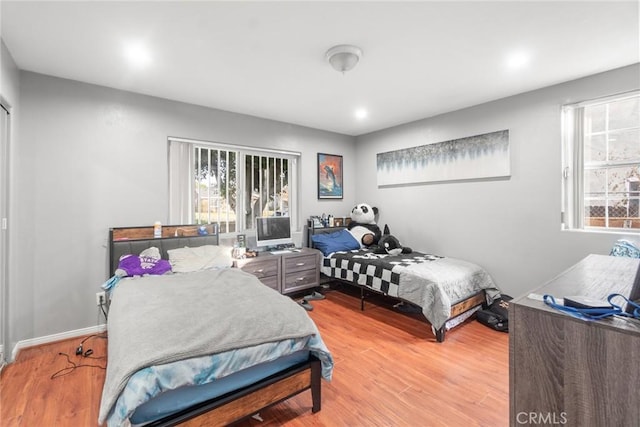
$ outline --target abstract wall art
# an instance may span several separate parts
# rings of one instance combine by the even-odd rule
[[[413,184],[442,181],[501,178],[510,176],[509,129],[484,134],[387,152],[377,154],[377,186],[387,186]]]

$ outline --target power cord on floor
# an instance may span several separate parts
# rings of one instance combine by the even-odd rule
[[[78,355],[82,355],[86,357],[87,357],[93,353],[91,349],[85,351],[84,348],[84,343],[88,340],[94,338],[101,338],[106,339],[107,337],[106,332],[102,332],[104,333],[94,334],[90,335],[86,337],[81,341],[79,346],[76,349],[75,354]],[[86,353],[90,350],[91,350],[91,353],[87,354]]]
[[[107,368],[100,365],[90,364],[91,363],[85,364],[73,362],[68,354],[60,352],[57,355],[65,356],[68,364],[70,365],[54,373],[50,378],[53,379],[66,375],[72,372],[77,368],[86,367],[91,367],[105,370]],[[87,359],[98,360],[107,358],[104,356],[93,356],[94,351],[90,348],[85,350],[84,345],[87,340],[94,338],[107,338],[106,332],[98,334],[93,334],[86,337],[79,344],[75,351],[75,355]]]
[[[71,360],[68,354],[60,352],[58,355],[65,356],[68,364],[70,365],[54,373],[50,378],[53,379],[69,374],[78,368],[82,368],[86,367],[97,368],[104,370],[107,368],[100,365],[76,363]],[[102,359],[105,357],[90,357],[93,351],[90,349],[84,353],[87,353],[86,357],[83,353],[83,357],[87,358],[96,359]]]

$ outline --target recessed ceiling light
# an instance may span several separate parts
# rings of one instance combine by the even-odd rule
[[[124,51],[125,56],[130,63],[134,66],[139,68],[147,66],[151,61],[151,56],[149,51],[143,44],[138,42],[134,42],[129,44],[125,46]]]
[[[355,111],[355,116],[356,118],[361,120],[367,117],[368,115],[368,114],[367,110],[363,108],[360,108]]]
[[[529,63],[531,58],[529,54],[523,51],[519,51],[512,54],[507,58],[507,64],[508,68],[513,69],[518,69],[523,67]]]

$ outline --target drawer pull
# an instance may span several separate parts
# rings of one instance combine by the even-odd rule
[[[296,266],[303,266],[306,264],[303,262],[298,262],[300,263],[296,263]]]
[[[254,272],[261,273],[265,270],[263,269],[256,269],[258,270],[254,270]]]
[[[300,277],[295,280],[297,281],[302,281],[306,279],[304,277]]]

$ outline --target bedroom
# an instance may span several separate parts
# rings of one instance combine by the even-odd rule
[[[380,224],[388,223],[395,234],[408,246],[474,261],[487,269],[505,292],[516,297],[537,286],[590,253],[607,253],[620,234],[563,232],[560,224],[561,198],[560,105],[638,89],[638,38],[630,39],[630,61],[599,66],[608,56],[586,53],[573,61],[581,63],[592,57],[598,58],[588,72],[509,96],[482,100],[448,112],[424,114],[368,132],[355,128],[343,131],[330,131],[257,117],[253,110],[233,113],[231,107],[216,109],[83,82],[71,76],[56,77],[47,72],[20,69],[18,53],[5,37],[3,25],[1,98],[13,107],[8,210],[9,225],[7,282],[9,300],[3,323],[4,353],[9,359],[16,345],[24,346],[96,326],[95,294],[107,275],[107,233],[108,227],[151,224],[158,220],[167,223],[167,137],[173,136],[259,147],[272,147],[301,152],[301,170],[315,170],[317,152],[343,155],[345,196],[342,200],[317,200],[315,175],[301,177],[300,219],[325,212],[344,217],[357,202],[365,201],[380,208]],[[502,180],[455,182],[378,189],[375,171],[376,153],[470,136],[502,129],[510,129],[511,178]],[[362,63],[342,77],[323,61],[324,52],[333,44],[360,39],[348,32],[317,47],[317,55],[309,49],[303,54],[317,56],[316,71],[341,86],[361,76],[372,53],[366,47]],[[626,2],[631,9],[630,33],[638,36],[637,2]],[[404,73],[411,65],[401,62],[392,65]],[[448,90],[456,94],[463,92],[459,82]],[[3,20],[11,9],[2,2]],[[305,93],[301,87],[291,91]],[[60,62],[68,60],[60,53]],[[327,109],[334,109],[329,99]]]

